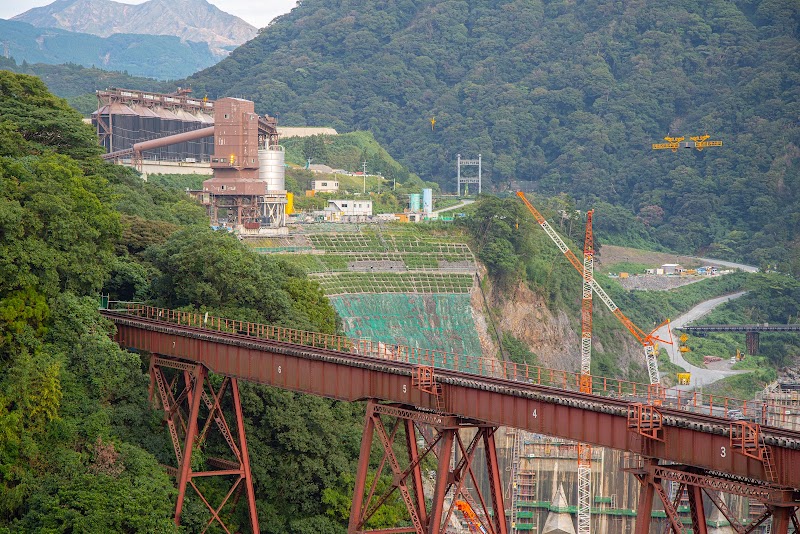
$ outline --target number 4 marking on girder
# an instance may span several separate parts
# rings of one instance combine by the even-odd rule
[[[537,418],[537,411],[535,408],[532,413],[532,417],[535,418]]]

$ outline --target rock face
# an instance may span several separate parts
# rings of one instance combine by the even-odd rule
[[[35,26],[57,28],[105,37],[115,34],[173,35],[184,41],[206,42],[215,54],[223,56],[237,46],[253,38],[257,33],[257,29],[243,20],[222,11],[205,0],[150,0],[137,6],[105,0],[58,0],[46,6],[29,10],[11,19],[28,23]]]
[[[539,364],[546,367],[568,370],[578,370],[580,362],[580,345],[579,334],[564,312],[553,313],[547,306],[543,297],[531,291],[524,283],[521,283],[507,294],[501,294],[493,287],[491,297],[492,305],[498,307],[499,328],[510,333],[527,344],[539,358]]]

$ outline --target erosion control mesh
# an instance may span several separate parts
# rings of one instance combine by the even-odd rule
[[[469,356],[482,356],[481,348],[471,311],[469,294],[359,294],[329,297],[343,321],[343,325],[347,336],[354,339],[362,338],[393,345],[403,345],[444,351]]]

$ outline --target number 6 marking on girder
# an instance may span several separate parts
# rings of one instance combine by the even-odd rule
[[[283,373],[282,372],[282,367],[279,365],[277,368],[278,375],[279,374]]]
[[[722,458],[725,458],[726,456],[726,447],[722,446],[720,448],[720,454]]]

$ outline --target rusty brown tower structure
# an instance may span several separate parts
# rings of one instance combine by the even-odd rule
[[[215,176],[203,182],[204,197],[208,195],[207,204],[212,225],[248,230],[257,229],[266,223],[272,210],[275,198],[268,197],[268,183],[259,176],[259,149],[277,144],[277,132],[275,120],[264,119],[254,112],[254,102],[237,98],[223,98],[215,101],[214,154],[210,161]]]

